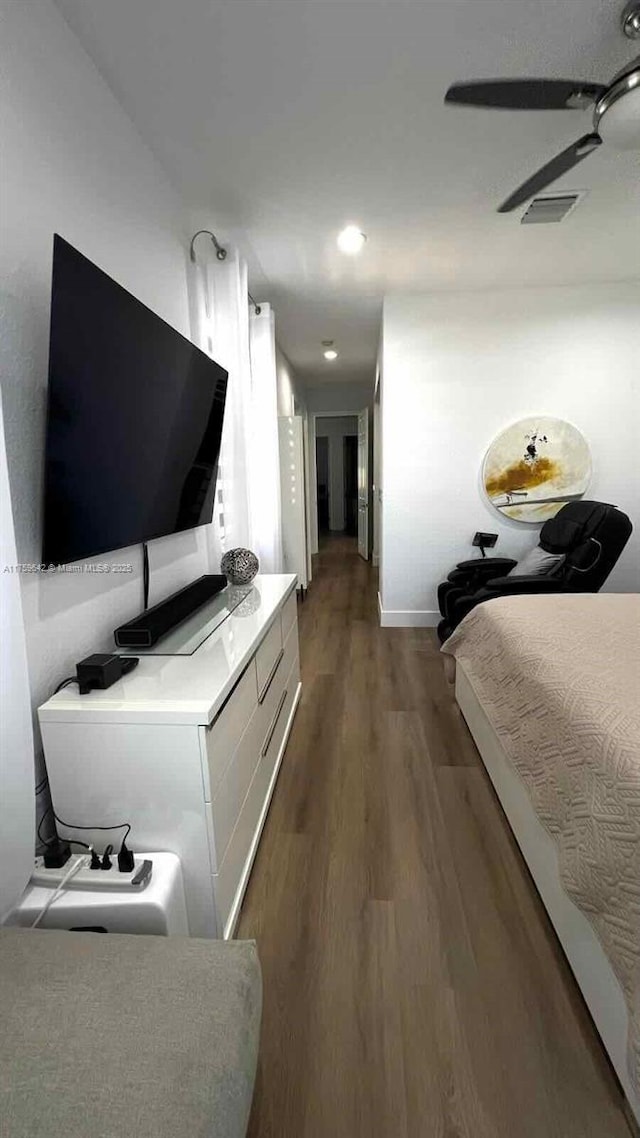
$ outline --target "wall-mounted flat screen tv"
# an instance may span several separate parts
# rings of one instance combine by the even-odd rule
[[[58,235],[54,239],[42,562],[49,564],[66,564],[209,523],[212,518],[228,373]]]

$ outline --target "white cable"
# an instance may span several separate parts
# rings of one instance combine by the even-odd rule
[[[40,922],[56,899],[63,891],[68,882],[82,869],[87,867],[89,863],[89,857],[83,855],[75,862],[64,876],[52,894],[47,900],[33,922],[31,928],[37,927]]]

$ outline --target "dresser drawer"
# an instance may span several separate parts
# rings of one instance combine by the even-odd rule
[[[281,749],[285,731],[296,698],[299,681],[299,663],[296,651],[286,682],[281,686],[273,728],[263,745],[254,775],[237,822],[218,872],[213,879],[220,927],[226,937],[232,934],[242,895],[248,879],[252,860],[259,837],[258,828],[262,826],[268,807],[267,797],[274,775],[275,764]],[[288,638],[297,648],[297,636]]]
[[[262,703],[258,705],[256,716],[260,723],[261,731],[258,750],[259,754],[264,750],[276,716],[279,703],[290,671],[299,653],[297,627],[293,627],[287,638],[276,668]]]
[[[278,616],[271,626],[268,632],[257,650],[255,659],[257,680],[257,693],[259,702],[263,701],[269,686],[270,680],[275,670],[282,652],[282,637],[280,616]]]
[[[291,629],[297,621],[297,599],[296,592],[294,589],[285,603],[281,611],[282,641],[284,645]]]
[[[219,714],[209,728],[204,728],[206,750],[205,797],[209,802],[215,794],[217,787],[257,707],[255,662],[252,660]]]
[[[270,778],[278,757],[283,740],[290,713],[294,703],[300,678],[299,660],[296,655],[279,698],[270,728],[261,748],[260,763],[265,769],[266,773],[265,777]]]
[[[223,862],[231,836],[237,823],[245,799],[259,760],[263,735],[262,726],[256,713],[244,735],[215,792],[212,802],[205,808],[211,811],[212,829],[210,839],[212,843],[211,856],[211,865],[214,872]]]
[[[258,765],[221,865],[213,878],[219,930],[225,937],[231,936],[232,930],[229,926],[229,919],[239,893],[244,890],[250,870],[250,854],[259,837],[258,828],[262,812],[265,808],[265,799],[267,784]]]
[[[277,668],[273,672],[262,704],[256,703],[254,713],[248,726],[212,796],[211,808],[213,827],[211,859],[214,871],[223,861],[231,835],[235,826],[254,772],[263,751],[269,750],[270,755],[273,749],[270,739],[276,732],[276,721],[281,722],[278,713],[287,678],[298,651],[297,631],[293,629],[289,636],[283,654],[279,656]]]

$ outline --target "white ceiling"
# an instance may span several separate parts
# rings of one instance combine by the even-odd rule
[[[250,259],[252,292],[274,302],[279,340],[299,373],[307,380],[372,378],[383,294],[391,290],[471,289],[638,278],[640,261],[639,186],[640,155],[601,149],[556,186],[590,191],[578,209],[561,225],[520,227],[520,212],[499,216],[494,209],[525,177],[591,127],[590,112],[510,112],[444,107],[442,98],[449,83],[464,78],[531,75],[606,81],[638,51],[619,31],[620,4],[606,0],[55,0],[143,136],[191,205],[209,210],[224,232],[240,231]],[[335,234],[347,222],[358,222],[370,237],[359,259],[346,258],[335,248]],[[341,358],[330,366],[321,359],[321,340],[335,339]]]

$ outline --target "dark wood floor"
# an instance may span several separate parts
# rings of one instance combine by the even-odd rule
[[[257,939],[264,977],[264,1033],[249,1138],[629,1138],[618,1088],[444,676],[435,635],[429,630],[378,628],[376,572],[358,558],[353,539],[325,540],[300,617],[303,693],[236,934]]]

